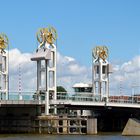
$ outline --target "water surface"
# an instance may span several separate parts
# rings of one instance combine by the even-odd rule
[[[140,136],[121,136],[121,134],[110,134],[94,135],[44,135],[46,134],[42,135],[32,134],[33,135],[29,134],[13,134],[7,135],[9,134],[4,135],[6,134],[1,134],[0,136],[0,140],[140,140]]]

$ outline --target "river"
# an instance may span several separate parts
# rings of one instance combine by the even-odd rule
[[[140,136],[121,136],[121,134],[115,133],[111,134],[107,134],[97,135],[35,135],[37,134],[32,135],[28,134],[30,135],[20,134],[12,134],[8,135],[2,134],[0,136],[0,140],[140,140]]]

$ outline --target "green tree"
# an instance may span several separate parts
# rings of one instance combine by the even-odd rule
[[[67,93],[66,89],[62,86],[57,86],[57,99],[65,99],[67,95]]]
[[[65,88],[62,86],[57,86],[57,92],[67,92]]]

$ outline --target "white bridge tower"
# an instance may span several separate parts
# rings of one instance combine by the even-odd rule
[[[0,100],[8,100],[8,52],[6,51],[5,50],[6,47],[8,47],[8,39],[6,35],[2,33],[0,35]]]
[[[44,28],[40,29],[37,33],[37,39],[39,42],[40,43],[37,49],[35,54],[32,56],[31,60],[37,62],[37,90],[36,95],[35,95],[38,100],[44,100],[45,102],[45,115],[49,115],[51,112],[51,114],[56,113],[56,108],[52,107],[51,109],[50,104],[50,100],[56,100],[56,47],[54,43],[57,37],[56,30],[52,27],[47,27],[49,28]]]
[[[92,82],[93,88],[93,92],[94,96],[95,96],[99,97],[99,101],[106,100],[104,101],[108,101],[109,95],[109,74],[111,69],[108,67],[110,67],[108,62],[107,60],[108,54],[108,50],[106,46],[98,46],[94,48],[92,52],[93,59],[92,62],[93,63],[92,66],[93,79],[92,77],[93,84]]]

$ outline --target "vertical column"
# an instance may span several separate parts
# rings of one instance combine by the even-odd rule
[[[106,96],[106,100],[108,103],[109,93],[109,89],[108,91],[109,84],[108,86],[108,81],[105,82],[105,88]]]
[[[49,108],[50,110],[49,101],[49,64],[48,60],[45,60],[45,79],[46,83],[45,81],[46,86],[45,84],[46,88],[45,86],[46,90],[45,88],[46,91],[45,92],[45,115],[49,115]]]
[[[7,53],[5,52],[0,52],[0,88],[1,96],[1,100],[4,99],[8,100],[8,64]]]
[[[53,57],[54,61],[54,100],[56,100],[56,45],[54,48],[54,59]]]
[[[92,58],[92,86],[93,96],[95,96],[96,92],[96,88],[95,75],[95,69],[93,64],[94,60]]]
[[[6,61],[5,59],[6,63],[6,78],[5,76],[6,80],[5,78],[6,82],[6,100],[8,100],[9,96],[8,98],[9,94],[8,96],[9,92],[9,61],[8,63],[9,59],[9,54],[8,53],[10,52],[7,52],[6,55]]]
[[[1,95],[0,99],[2,100],[2,53],[0,53],[0,97]]]
[[[99,80],[98,85],[98,89],[99,99],[101,102],[102,98],[102,84]]]
[[[41,83],[41,60],[37,60],[37,91],[41,90],[40,89]]]
[[[55,45],[54,52],[54,100],[58,99],[57,98],[56,87],[57,89],[56,82],[56,47]],[[54,113],[57,114],[57,110],[55,105],[54,108]]]
[[[51,60],[49,60],[50,62],[48,64],[48,83],[47,87],[48,85],[49,100],[56,100],[56,47],[53,43],[52,46],[52,48],[50,48],[51,52]],[[56,107],[55,109],[55,105],[53,109],[54,109],[54,114],[58,113],[57,112]]]

